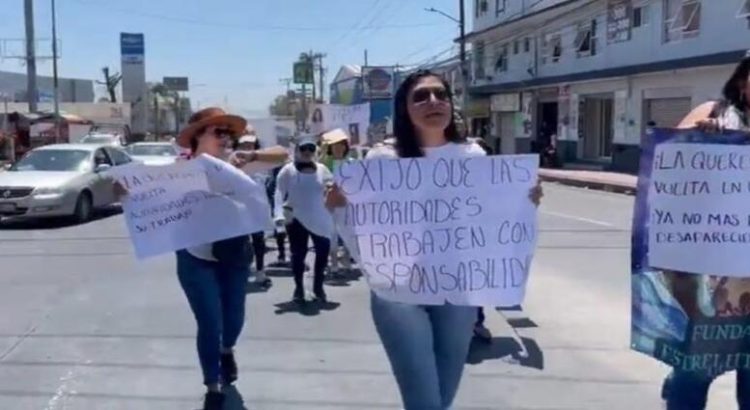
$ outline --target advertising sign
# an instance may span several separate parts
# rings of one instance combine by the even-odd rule
[[[394,67],[363,67],[364,89],[364,97],[370,99],[388,99],[393,97],[394,91]]]
[[[313,84],[314,82],[313,66],[311,62],[305,61],[294,63],[293,70],[293,80],[295,84]]]
[[[189,91],[189,81],[187,77],[163,77],[163,84],[168,90],[173,91],[184,92]]]
[[[145,50],[145,44],[144,35],[141,33],[121,33],[120,37],[121,53],[122,61],[125,65],[127,63],[136,64],[141,64],[144,62]]]

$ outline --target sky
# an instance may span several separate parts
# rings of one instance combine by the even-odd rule
[[[61,49],[59,76],[102,80],[101,68],[108,65],[115,73],[120,71],[119,32],[141,32],[145,34],[147,81],[159,81],[165,76],[188,76],[191,84],[190,96],[194,106],[226,105],[233,111],[249,116],[266,115],[268,106],[275,96],[287,90],[281,79],[291,77],[293,63],[302,51],[325,52],[326,82],[330,82],[343,64],[364,64],[364,49],[368,49],[369,65],[406,65],[422,63],[437,55],[447,57],[458,33],[458,24],[442,16],[423,10],[432,7],[458,17],[458,0],[128,0],[57,0],[57,23]],[[0,39],[22,39],[24,35],[23,0],[0,0]],[[51,0],[34,0],[36,38],[51,38]],[[18,60],[0,59],[0,70],[25,72],[25,66]],[[52,75],[52,60],[38,62],[38,75]],[[51,42],[39,42],[39,56],[51,56]],[[6,52],[20,49],[22,42],[7,42]]]

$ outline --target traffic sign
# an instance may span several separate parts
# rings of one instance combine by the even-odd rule
[[[313,64],[309,61],[301,61],[294,63],[293,69],[293,80],[295,84],[314,84]]]

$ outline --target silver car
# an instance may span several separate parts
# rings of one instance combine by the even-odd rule
[[[125,148],[126,152],[135,160],[144,164],[144,165],[155,166],[168,165],[174,163],[177,159],[179,154],[175,146],[168,142],[140,142],[129,145]]]
[[[89,133],[81,138],[80,143],[84,144],[105,145],[120,147],[125,146],[126,143],[124,138],[120,135],[116,134],[102,133]]]
[[[116,200],[111,180],[105,176],[106,170],[133,162],[132,158],[119,147],[85,144],[56,144],[39,147],[29,152],[5,172],[0,172],[0,218],[7,217],[33,218],[71,216],[78,222],[84,222],[90,219],[95,209],[114,204]]]

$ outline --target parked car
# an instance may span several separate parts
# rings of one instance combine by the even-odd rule
[[[5,172],[0,173],[0,217],[36,218],[69,216],[79,223],[90,220],[95,210],[117,202],[112,185],[112,181],[105,174],[108,169],[133,162],[132,158],[121,148],[110,146],[87,144],[56,144],[36,148],[30,151]]]
[[[90,133],[81,138],[80,143],[85,144],[106,145],[118,147],[122,147],[126,145],[124,137],[118,134],[96,133]]]
[[[174,163],[180,154],[172,143],[166,142],[140,142],[128,146],[126,150],[131,157],[137,161],[147,165],[157,166],[162,165],[166,165]]]

